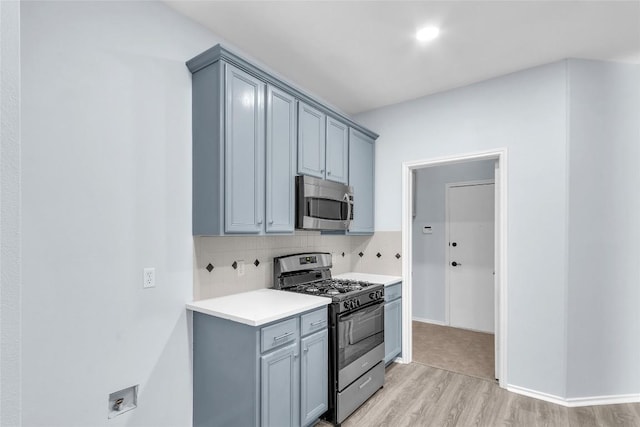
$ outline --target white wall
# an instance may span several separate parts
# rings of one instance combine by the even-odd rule
[[[21,375],[20,342],[21,317],[20,310],[21,287],[20,198],[20,59],[20,2],[0,2],[0,148],[0,241],[1,245],[0,260],[0,426],[19,426],[21,417]]]
[[[640,199],[638,195],[640,147],[640,72],[638,66],[574,60],[567,60],[359,115],[356,119],[381,135],[376,146],[376,169],[376,222],[383,230],[400,228],[401,162],[507,147],[508,151],[508,234],[507,241],[508,271],[508,385],[562,399],[616,397],[636,398],[640,392],[640,343],[639,280]]]
[[[457,164],[428,167],[416,171],[415,211],[417,216],[413,219],[412,240],[413,244],[412,265],[413,274],[412,287],[412,314],[414,319],[432,321],[439,323],[445,323],[446,285],[445,277],[446,265],[446,241],[445,237],[446,213],[445,209],[446,194],[445,187],[447,183],[494,179],[494,160],[485,160]],[[432,234],[423,234],[422,230],[423,226],[432,226]]]
[[[638,244],[640,240],[640,167],[640,66],[587,61],[569,61],[570,113],[570,159],[569,244],[567,397],[640,394],[640,250]]]
[[[399,230],[401,226],[401,163],[405,162],[506,147],[508,151],[508,298],[508,383],[558,396],[565,396],[566,374],[566,277],[567,229],[566,62],[560,62],[516,73],[470,86],[361,114],[355,119],[381,135],[376,144],[376,226],[383,230]]]
[[[158,2],[21,2],[22,137],[22,269],[23,273],[22,334],[22,409],[24,426],[93,426],[107,425],[190,426],[192,400],[190,343],[185,302],[192,300],[193,272],[193,240],[191,234],[191,76],[184,62],[219,41],[210,33]],[[138,409],[107,421],[108,393],[140,383]],[[156,289],[142,290],[142,270],[150,265],[156,268]]]

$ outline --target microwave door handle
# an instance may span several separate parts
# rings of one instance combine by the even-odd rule
[[[349,194],[347,193],[345,193],[343,197],[343,200],[345,200],[347,204],[347,215],[346,222],[348,223],[347,226],[347,228],[351,220],[351,216],[352,206],[349,198]]]

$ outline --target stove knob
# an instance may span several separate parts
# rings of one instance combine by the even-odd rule
[[[368,294],[369,298],[371,299],[375,299],[376,297],[375,293],[373,292],[372,292]]]
[[[360,302],[359,300],[355,300],[354,302],[356,307],[359,307],[360,306]]]

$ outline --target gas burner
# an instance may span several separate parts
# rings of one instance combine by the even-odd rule
[[[326,294],[331,295],[336,295],[340,294],[340,290],[333,288],[332,289],[328,289],[326,292]]]
[[[313,286],[307,286],[306,288],[305,286],[305,291],[311,293],[318,293],[319,291],[319,289],[317,287]]]
[[[352,285],[348,285],[348,289],[351,291],[360,290],[362,289],[362,286],[358,284],[354,284]]]

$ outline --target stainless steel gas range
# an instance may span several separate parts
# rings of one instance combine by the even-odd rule
[[[359,281],[332,279],[331,274],[332,261],[330,253],[303,253],[274,258],[274,288],[283,290],[333,298],[329,308],[329,409],[325,415],[327,420],[338,426],[352,413],[384,384],[384,285]]]

